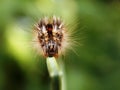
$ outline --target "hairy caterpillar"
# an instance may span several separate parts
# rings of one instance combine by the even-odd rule
[[[35,39],[36,39],[38,43],[38,47],[41,48],[45,57],[50,57],[55,56],[53,57],[58,57],[59,52],[60,54],[61,48],[62,46],[63,48],[64,36],[65,38],[64,33],[65,29],[64,24],[60,18],[55,16],[51,17],[48,17],[50,18],[46,17],[42,18],[37,24],[36,26],[35,24],[35,30],[34,28],[36,37]]]
[[[73,36],[73,33],[70,32],[74,32],[73,31],[75,27],[73,25],[72,28],[73,30],[68,30],[67,26],[60,17],[53,16],[51,17],[45,17],[41,18],[39,22],[35,25],[34,32],[34,40],[37,41],[33,44],[36,46],[34,46],[38,52],[39,53],[43,54],[46,57],[54,57],[52,56],[56,57],[60,56],[60,55],[65,53],[66,49],[72,49],[70,50],[74,51],[73,48],[73,46],[78,44]]]

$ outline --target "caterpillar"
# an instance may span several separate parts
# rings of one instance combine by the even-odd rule
[[[69,50],[73,51],[77,56],[77,53],[75,49],[75,47],[78,47],[82,45],[78,42],[83,38],[79,38],[81,34],[81,30],[75,30],[77,26],[80,23],[78,23],[71,25],[71,24],[69,25],[65,24],[63,20],[59,17],[53,16],[51,17],[44,17],[39,20],[37,24],[34,25],[34,31],[33,29],[34,33],[33,40],[35,40],[34,46],[38,53],[39,53],[46,57],[56,57],[56,58],[61,55],[65,55],[67,50],[68,52]]]
[[[64,43],[68,41],[65,40],[67,39],[65,33],[66,29],[65,31],[65,25],[63,21],[62,21],[60,17],[53,16],[51,17],[47,17],[41,18],[39,22],[35,25],[34,32],[35,30],[35,36],[38,44],[37,44],[38,46],[37,47],[41,48],[42,51],[44,56],[47,57],[58,57],[59,54],[63,51],[62,48],[64,48],[66,44]]]

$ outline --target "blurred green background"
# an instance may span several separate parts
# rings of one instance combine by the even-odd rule
[[[66,57],[63,61],[65,67],[66,75],[66,80],[67,90],[120,90],[120,0],[0,0],[0,90],[49,90],[50,79],[48,75],[44,58],[36,56],[31,50],[29,46],[27,41],[31,40],[31,37],[29,31],[31,31],[34,23],[39,20],[43,16],[56,15],[64,18],[66,22],[72,23],[73,25],[78,24],[76,30],[80,31],[81,33],[78,38],[85,38],[79,42],[84,45],[77,48],[76,53],[77,51],[78,55],[72,52],[68,53]],[[77,19],[77,23],[73,22]]]

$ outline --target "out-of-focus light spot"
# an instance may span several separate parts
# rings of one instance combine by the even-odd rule
[[[7,51],[16,58],[17,62],[24,68],[31,68],[29,67],[34,68],[31,66],[34,66],[34,60],[32,60],[33,57],[30,52],[31,52],[30,45],[29,46],[30,42],[28,42],[29,40],[28,41],[28,36],[27,32],[26,32],[20,28],[13,24],[11,24],[11,25],[7,27],[6,33],[7,45]]]

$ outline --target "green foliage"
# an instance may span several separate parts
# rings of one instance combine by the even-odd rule
[[[0,0],[0,90],[49,90],[50,84],[50,80],[46,66],[46,62],[44,58],[36,56],[31,49],[28,42],[31,40],[31,35],[30,33],[32,29],[34,23],[39,20],[41,16],[51,15],[55,15],[60,16],[64,18],[66,22],[72,23],[73,25],[78,24],[76,30],[82,32],[77,38],[86,38],[79,42],[84,45],[75,48],[77,55],[73,52],[68,52],[63,61],[64,61],[66,72],[66,81],[68,90],[120,90],[120,64],[119,66],[120,60],[120,0]]]

